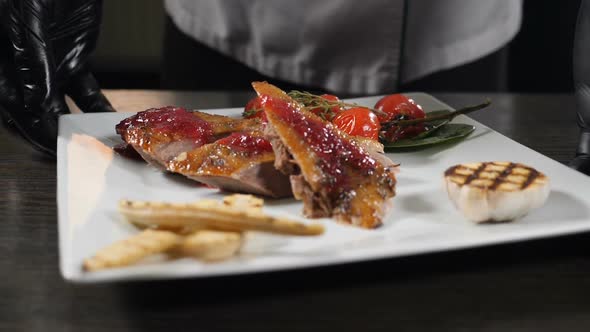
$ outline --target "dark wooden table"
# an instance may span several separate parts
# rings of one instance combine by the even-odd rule
[[[0,331],[250,331],[302,331],[331,329],[362,331],[590,331],[590,233],[586,234],[475,249],[302,270],[210,279],[91,285],[75,285],[64,282],[58,270],[56,191],[56,165],[4,130],[0,131]],[[519,142],[563,163],[573,156],[577,135],[573,97],[569,95],[524,95],[500,94],[491,96],[495,103],[493,112],[483,112],[473,115],[476,119]],[[109,96],[120,110],[138,110],[157,101],[206,108],[244,105],[250,94],[138,92],[108,91]],[[482,100],[482,95],[442,94],[437,96],[451,105],[458,106]]]

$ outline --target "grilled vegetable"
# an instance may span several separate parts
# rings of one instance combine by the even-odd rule
[[[91,258],[85,260],[83,267],[85,271],[96,271],[110,268],[121,267],[131,265],[143,259],[155,254],[162,253],[176,246],[182,237],[172,232],[148,229],[136,235],[120,241],[100,250]]]
[[[476,163],[461,164],[450,167],[444,174],[447,192],[454,205],[461,211],[466,218],[476,223],[509,221],[524,216],[530,211],[543,205],[549,195],[549,180],[544,174],[526,165],[509,162],[482,162]]]

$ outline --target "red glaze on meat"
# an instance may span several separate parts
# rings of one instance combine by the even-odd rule
[[[195,111],[188,111],[183,108],[167,106],[167,107],[150,109],[136,114],[120,122],[116,127],[116,132],[142,156],[149,163],[160,168],[165,168],[165,164],[171,159],[183,152],[190,151],[205,144],[210,143],[233,132],[245,130],[258,130],[262,127],[260,121],[253,119],[237,119]]]
[[[396,166],[388,159],[381,155],[377,155],[337,128],[304,109],[281,90],[267,83],[254,82],[253,85],[261,99],[261,103],[269,121],[267,131],[277,155],[277,166],[290,174],[293,192],[296,198],[303,200],[305,215],[312,217],[322,217],[333,216],[338,220],[354,224],[366,228],[373,228],[381,225],[388,201],[395,195],[396,180],[394,173]],[[285,149],[292,159],[291,163],[285,162]],[[297,167],[282,167],[294,163]]]
[[[272,147],[269,141],[262,137],[255,134],[250,133],[238,132],[239,133],[234,133],[224,138],[220,139],[215,143],[222,145],[232,148],[232,150],[243,154],[252,155],[256,155],[264,153],[273,152]]]
[[[179,107],[166,107],[158,109],[152,109],[137,113],[137,114],[122,121],[116,128],[118,132],[123,130],[127,132],[131,131],[135,128],[150,128],[154,136],[161,135],[172,138],[189,140],[196,145],[202,145],[210,142],[213,137],[213,132],[210,124],[206,121]],[[149,143],[146,141],[138,141],[141,146]]]

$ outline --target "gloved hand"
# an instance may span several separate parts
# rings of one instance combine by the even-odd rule
[[[96,44],[101,18],[102,0],[0,0],[0,111],[5,122],[41,151],[54,155],[56,150],[57,124],[60,115],[70,113],[65,101],[66,94],[72,98],[82,111],[87,112],[115,111],[101,92],[95,79],[88,68],[88,59]]]

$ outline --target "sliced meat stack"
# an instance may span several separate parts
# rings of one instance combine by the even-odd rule
[[[268,120],[266,132],[272,144],[276,157],[275,166],[290,176],[294,197],[304,202],[304,215],[311,217],[333,217],[340,221],[367,228],[374,228],[380,226],[390,200],[395,194],[395,171],[397,167],[392,161],[353,139],[327,122],[307,111],[284,92],[276,87],[265,82],[255,82],[253,85],[259,96]]]
[[[120,122],[116,127],[116,132],[148,162],[168,171],[181,174],[195,180],[224,190],[250,193],[274,197],[294,196],[304,202],[304,214],[309,217],[333,217],[338,220],[365,228],[374,228],[379,226],[395,191],[397,165],[382,154],[382,145],[376,141],[351,137],[305,109],[281,90],[267,83],[255,82],[253,86],[261,99],[261,103],[268,119],[268,124],[263,124],[257,119],[237,119],[171,107],[152,109],[134,115]]]

